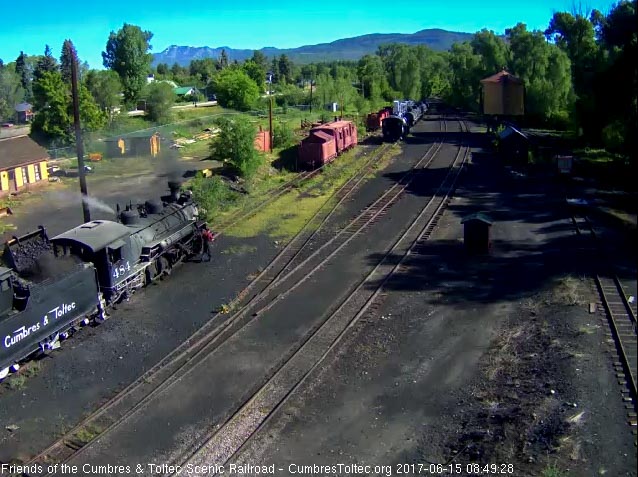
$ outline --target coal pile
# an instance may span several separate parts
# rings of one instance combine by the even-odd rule
[[[30,275],[40,268],[38,264],[39,259],[44,255],[52,255],[52,246],[43,236],[37,236],[21,242],[15,242],[10,245],[5,246],[4,258],[8,266],[15,269],[21,275]]]

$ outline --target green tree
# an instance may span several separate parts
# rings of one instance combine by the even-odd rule
[[[63,81],[70,85],[72,76],[72,62],[77,59],[77,53],[73,44],[70,39],[66,39],[63,43],[60,59],[60,69]]]
[[[470,43],[474,53],[481,57],[479,73],[482,78],[496,73],[507,67],[510,62],[510,55],[508,47],[504,40],[493,32],[483,28],[480,32],[475,33]]]
[[[571,66],[568,56],[557,46],[546,42],[543,33],[539,31],[527,31],[525,24],[520,23],[513,28],[506,31],[512,54],[512,65],[514,73],[525,81],[526,93],[526,113],[541,119],[566,121],[573,106],[574,100],[571,73]]]
[[[450,91],[448,101],[453,105],[459,107],[468,108],[474,111],[478,110],[479,101],[481,72],[481,59],[480,55],[475,54],[470,42],[464,42],[462,43],[455,43],[450,50],[449,58],[449,62],[451,74],[450,81]]]
[[[266,70],[262,68],[259,64],[251,60],[247,60],[242,66],[242,68],[249,77],[258,85],[260,93],[265,92],[265,84]]]
[[[73,129],[73,105],[69,86],[62,79],[61,72],[57,71],[50,72],[46,71],[33,84],[34,107],[37,112],[32,125],[32,133],[42,139],[52,140],[65,144],[72,144],[75,140]],[[79,86],[79,101],[81,126],[83,131],[93,131],[103,128],[106,122],[106,115],[101,111],[88,90],[83,84]]]
[[[253,51],[253,56],[251,57],[251,61],[258,65],[264,72],[267,72],[269,64],[268,63],[267,57],[260,51],[256,50]]]
[[[257,131],[255,127],[245,119],[236,117],[231,119],[227,118],[222,118],[218,120],[218,124],[220,131],[218,135],[212,140],[210,145],[212,158],[220,161],[229,163],[239,175],[246,178],[250,178],[256,173],[263,161],[262,156],[256,151],[254,143]]]
[[[447,58],[448,56],[446,52],[436,52],[424,46],[420,45],[415,47],[417,59],[421,70],[420,76],[421,82],[420,99],[431,97],[448,97],[450,90],[450,68]]]
[[[293,76],[292,74],[293,70],[293,64],[291,60],[284,54],[279,57],[278,64],[278,72],[279,76],[277,82],[286,84],[287,83],[292,82]]]
[[[26,101],[30,101],[32,96],[31,79],[31,75],[28,63],[27,62],[27,55],[21,51],[15,63],[15,72],[19,75],[22,87],[24,91],[25,95],[23,99]]]
[[[189,72],[192,77],[196,78],[198,83],[205,85],[211,80],[214,75],[216,71],[216,64],[214,59],[210,58],[205,58],[203,59],[198,59],[192,60],[189,66]]]
[[[365,98],[369,99],[371,104],[376,105],[380,105],[382,99],[383,93],[389,89],[389,87],[383,62],[381,58],[377,55],[366,55],[359,60],[357,73],[362,85],[362,93]]]
[[[89,70],[85,76],[84,84],[94,99],[99,108],[106,114],[111,122],[113,118],[113,111],[120,103],[121,82],[117,73],[111,70]]]
[[[156,70],[158,75],[167,76],[170,72],[168,65],[169,64],[163,63],[159,63],[157,66]]]
[[[148,52],[151,48],[150,41],[153,35],[150,31],[143,31],[139,26],[132,25],[124,23],[123,27],[116,33],[111,31],[105,50],[102,54],[104,66],[117,72],[122,82],[125,103],[132,103],[137,100],[146,82],[146,77],[150,69],[152,57]]]
[[[256,102],[259,97],[259,89],[256,83],[242,70],[233,66],[232,68],[227,68],[218,73],[214,81],[214,86],[218,101],[221,106],[228,108],[240,110],[247,110]]]
[[[57,71],[58,67],[56,59],[53,57],[51,49],[49,45],[45,45],[44,55],[39,58],[33,73],[33,77],[34,81],[38,80],[44,72],[50,72]]]
[[[14,106],[24,100],[24,90],[21,85],[21,80],[19,75],[9,67],[4,67],[0,69],[0,118],[7,120],[13,119],[15,115]]]
[[[59,72],[43,72],[40,78],[33,84],[34,107],[37,112],[32,123],[32,134],[42,139],[54,140],[65,144],[72,143],[71,125],[73,121],[71,111],[71,100],[67,85],[63,81]]]
[[[154,82],[149,85],[146,105],[147,105],[148,118],[155,122],[169,122],[171,115],[171,109],[175,100],[175,95],[173,89],[169,84],[161,82]]]
[[[107,113],[100,108],[86,86],[80,83],[79,88],[80,121],[82,130],[86,132],[101,130],[106,125],[107,119]],[[69,113],[71,118],[73,117],[72,112],[72,103],[70,106],[71,112]]]
[[[229,65],[229,61],[228,56],[224,48],[221,52],[220,54],[219,63],[220,69],[224,69],[228,67]]]

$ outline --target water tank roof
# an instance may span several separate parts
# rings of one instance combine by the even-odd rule
[[[481,80],[480,83],[499,83],[510,82],[519,84],[523,84],[524,81],[508,72],[505,70],[500,71],[500,72],[488,77]]]

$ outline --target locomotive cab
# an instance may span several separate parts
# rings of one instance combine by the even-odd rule
[[[115,222],[103,220],[96,220],[77,227],[51,239],[57,254],[72,255],[78,257],[83,261],[93,263],[97,271],[98,283],[108,300],[116,294],[116,290],[123,280],[127,278],[135,267],[136,259],[131,249],[129,228],[124,225]]]

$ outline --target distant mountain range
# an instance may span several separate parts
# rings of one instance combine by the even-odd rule
[[[426,29],[412,34],[391,33],[387,34],[370,34],[356,37],[337,40],[333,42],[314,45],[307,45],[296,48],[282,49],[271,47],[263,47],[260,51],[269,57],[285,54],[294,62],[303,64],[314,62],[336,60],[357,60],[367,54],[375,54],[379,45],[391,43],[402,43],[410,45],[425,45],[434,50],[443,51],[449,49],[453,43],[469,40],[473,34],[457,32],[452,32],[440,29]],[[214,58],[219,58],[221,51],[225,50],[230,60],[242,61],[251,57],[254,50],[246,49],[234,49],[226,46],[214,48],[208,47],[194,47],[173,45],[159,53],[153,54],[153,66],[163,62],[172,65],[176,63],[182,66],[187,66],[193,59]]]

